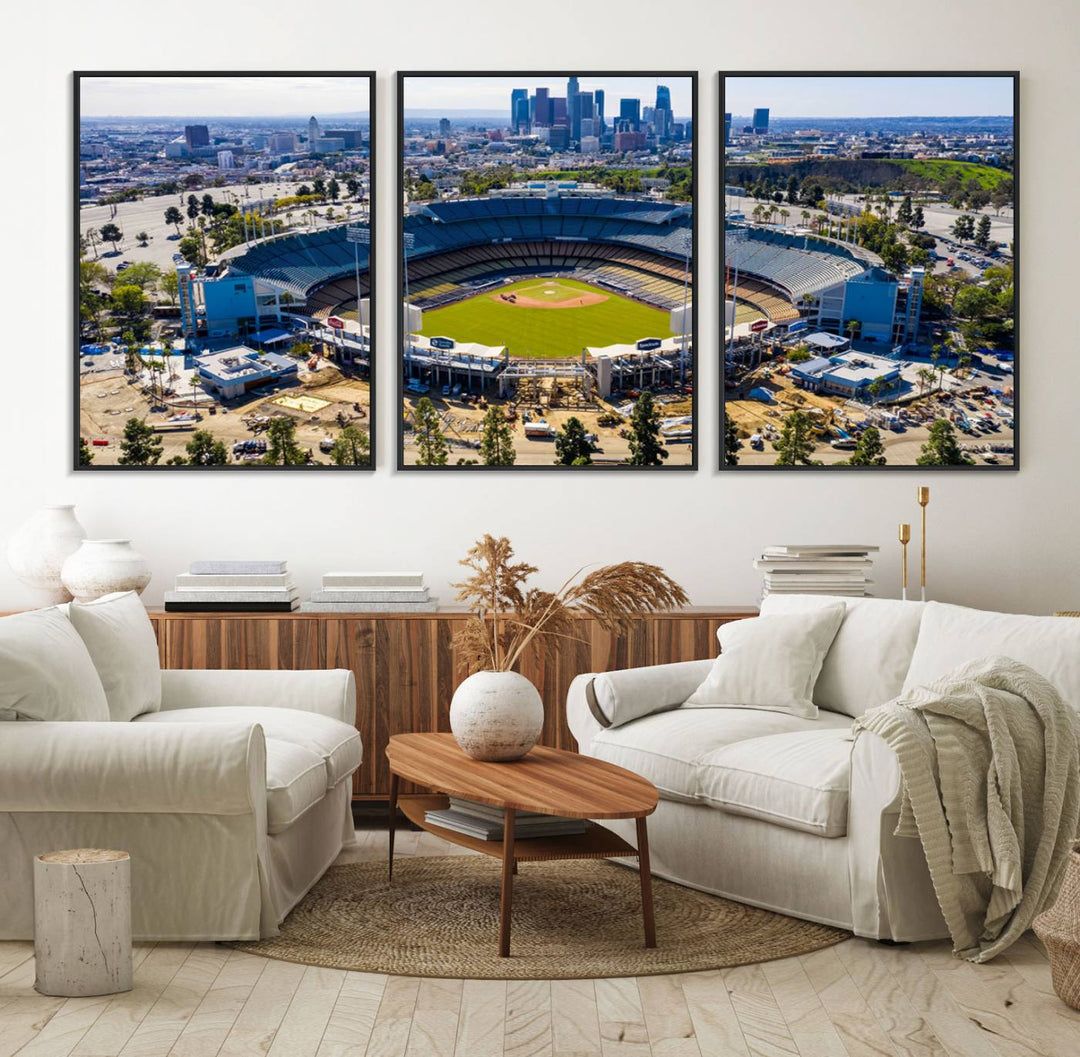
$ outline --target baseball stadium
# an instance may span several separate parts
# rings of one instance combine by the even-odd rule
[[[569,184],[521,186],[483,197],[411,205],[403,222],[406,256],[404,296],[409,307],[409,337],[404,366],[405,379],[416,384],[446,384],[509,397],[523,380],[559,379],[602,398],[629,386],[660,388],[689,382],[692,337],[690,332],[692,206],[639,197],[627,197]]]

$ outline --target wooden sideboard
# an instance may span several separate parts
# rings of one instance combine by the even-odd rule
[[[392,733],[449,731],[448,710],[453,691],[466,673],[451,640],[467,613],[450,609],[424,614],[202,614],[151,612],[164,668],[252,668],[275,669],[347,668],[353,671],[357,687],[356,725],[364,741],[364,762],[354,779],[354,798],[387,798],[390,778],[384,750]],[[536,645],[526,651],[519,669],[539,688],[547,711],[541,743],[559,748],[577,748],[565,719],[565,699],[570,682],[577,674],[712,657],[717,653],[716,631],[722,623],[757,615],[756,607],[738,607],[697,607],[640,617],[626,636],[611,636],[590,619],[579,619],[579,641]],[[414,791],[404,782],[401,793]]]

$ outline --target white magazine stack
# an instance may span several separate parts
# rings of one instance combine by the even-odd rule
[[[779,545],[766,547],[761,556],[754,561],[754,567],[764,573],[763,597],[772,594],[817,594],[861,597],[870,595],[871,576],[873,564],[871,554],[879,550],[878,546],[861,544],[805,544],[801,545]]]
[[[326,613],[433,612],[437,607],[437,600],[430,597],[421,572],[332,572],[322,576],[322,587],[312,593],[310,600],[300,606],[301,612]]]
[[[175,590],[165,592],[165,610],[171,612],[289,612],[299,607],[299,592],[284,560],[210,560],[193,562],[189,571],[176,576]]]

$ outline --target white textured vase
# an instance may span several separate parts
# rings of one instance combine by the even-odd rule
[[[480,671],[466,678],[455,691],[450,706],[450,725],[457,742],[466,754],[481,761],[507,761],[522,758],[536,743],[542,730],[544,718],[543,702],[537,689],[527,678],[513,671]]]
[[[76,601],[86,602],[114,592],[135,591],[140,595],[151,579],[151,571],[147,560],[131,546],[131,541],[126,539],[106,539],[102,540],[84,540],[81,547],[64,562],[61,575],[63,583]]]
[[[8,563],[19,580],[38,594],[43,604],[56,604],[70,601],[72,596],[62,584],[61,571],[65,560],[79,548],[87,532],[75,517],[73,505],[52,505],[42,507],[20,528],[10,537],[7,549]]]

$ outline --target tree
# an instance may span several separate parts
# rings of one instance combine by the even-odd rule
[[[196,265],[203,263],[204,259],[201,244],[198,238],[192,235],[188,235],[181,239],[178,246],[179,253],[190,263]]]
[[[180,235],[180,226],[183,221],[183,215],[180,209],[176,206],[170,206],[165,210],[164,217],[166,223],[173,225],[176,229],[178,239]]]
[[[798,345],[786,351],[785,357],[789,363],[799,363],[808,361],[811,357],[810,350],[804,345]]]
[[[162,453],[162,440],[155,433],[152,427],[138,418],[132,417],[126,421],[118,462],[122,465],[143,466],[157,465]]]
[[[877,376],[868,385],[867,390],[872,399],[875,405],[885,389],[885,380],[883,376]]]
[[[123,274],[122,281],[125,286],[135,286],[144,291],[157,285],[162,275],[161,269],[155,264],[148,261],[141,261],[131,265]]]
[[[938,466],[971,465],[974,461],[964,454],[960,448],[953,426],[947,419],[938,419],[930,428],[928,439],[922,446],[921,453],[916,460],[918,466]]]
[[[914,215],[911,195],[905,195],[898,209],[896,218],[898,223],[905,226],[910,226]]]
[[[974,224],[974,218],[970,215],[964,214],[956,218],[951,229],[952,233],[956,239],[962,242],[971,240],[974,236],[975,231]]]
[[[784,466],[813,465],[811,457],[815,450],[816,444],[812,434],[812,426],[810,418],[805,412],[796,410],[786,416],[781,426],[780,437],[774,444],[777,455],[776,465]]]
[[[929,368],[920,368],[917,373],[917,377],[919,385],[920,394],[933,386],[936,379],[936,371]]]
[[[295,440],[296,422],[289,416],[280,416],[272,419],[267,428],[268,450],[262,461],[266,464],[288,466],[306,464],[307,455]]]
[[[196,430],[186,445],[186,449],[191,465],[208,466],[226,465],[228,461],[228,454],[225,444],[217,439],[207,430]]]
[[[630,436],[629,441],[630,457],[627,464],[637,466],[659,466],[669,455],[660,438],[660,410],[657,406],[651,393],[647,390],[642,392],[635,404],[629,423]]]
[[[925,226],[925,218],[923,209],[921,205],[915,205],[910,226],[915,229],[918,230]]]
[[[973,240],[975,245],[984,250],[988,248],[990,243],[991,223],[989,216],[985,215],[980,217]]]
[[[877,428],[871,426],[864,430],[858,440],[849,462],[853,466],[882,466],[886,464],[886,459],[880,433]]]
[[[360,189],[360,184],[358,180],[353,177],[348,177],[345,182],[347,191],[350,196],[356,197]]]
[[[170,271],[162,275],[159,281],[159,286],[162,291],[169,299],[170,304],[175,304],[178,295],[179,281],[176,271]]]
[[[495,466],[512,466],[516,459],[511,426],[500,406],[492,405],[485,414],[482,424],[482,433],[480,445],[480,455],[484,465]]]
[[[80,437],[78,459],[78,465],[83,466],[88,466],[93,463],[94,454],[91,448],[87,443],[84,437]]]
[[[194,194],[189,194],[186,200],[186,214],[189,220],[193,221],[201,214],[200,205],[198,197]]]
[[[200,202],[200,213],[204,216],[209,217],[214,215],[215,207],[215,202],[213,196],[209,193],[204,193]]]
[[[861,321],[853,318],[847,321],[844,325],[844,329],[847,333],[853,343],[859,336],[861,332]]]
[[[414,412],[415,430],[417,437],[417,464],[426,466],[445,465],[447,461],[448,446],[440,428],[439,417],[430,399],[425,396],[419,399]]]
[[[139,242],[141,246],[146,247],[150,239],[150,235],[144,230],[139,232],[136,236],[137,241]]]
[[[575,416],[568,419],[555,439],[556,464],[565,466],[590,465],[592,446],[584,426],[580,419]]]
[[[736,425],[733,419],[725,411],[724,418],[724,466],[734,466],[738,464],[739,460],[738,452],[741,446]]]
[[[115,223],[109,222],[102,226],[99,232],[100,237],[104,242],[108,242],[112,244],[114,253],[118,252],[118,244],[123,240],[123,235],[119,227]]]
[[[347,425],[341,431],[330,453],[330,457],[333,463],[338,466],[366,466],[370,464],[370,443],[367,433],[354,425]]]
[[[327,186],[327,192],[332,201],[337,201],[340,194],[340,186],[337,180],[332,177]]]

